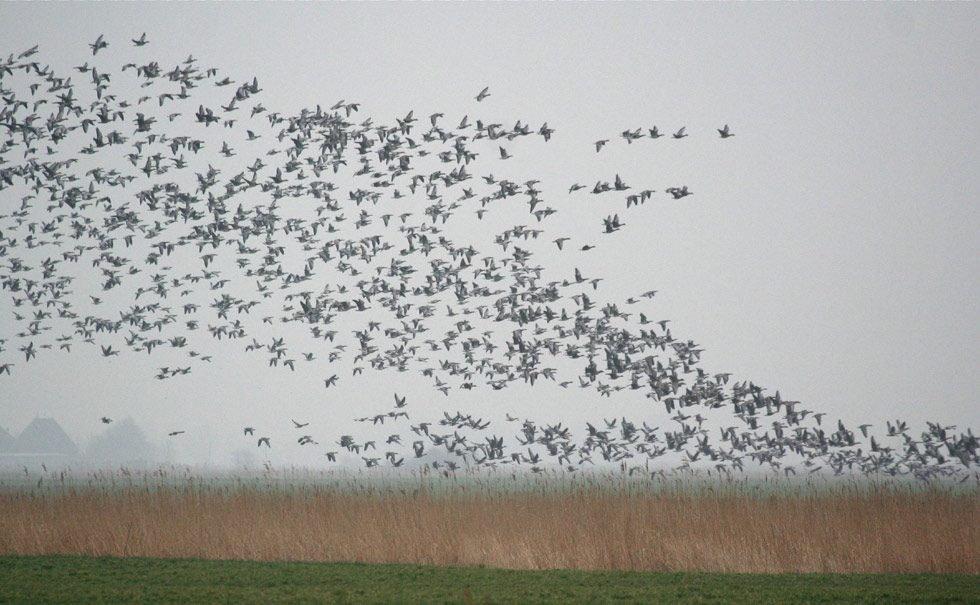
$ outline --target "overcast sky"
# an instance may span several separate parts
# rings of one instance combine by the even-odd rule
[[[640,4],[428,4],[130,4],[6,3],[0,6],[0,53],[7,55],[40,44],[39,61],[65,73],[93,57],[87,45],[102,33],[111,45],[98,56],[108,66],[156,58],[166,70],[192,53],[201,67],[215,67],[238,82],[258,77],[264,106],[286,115],[343,100],[362,104],[356,117],[390,124],[412,109],[420,119],[439,111],[453,124],[465,115],[555,128],[553,140],[525,144],[517,163],[485,165],[513,180],[540,179],[547,203],[558,210],[546,232],[600,245],[593,253],[554,254],[539,260],[556,279],[569,278],[574,268],[603,279],[600,299],[611,303],[657,288],[646,314],[671,321],[673,335],[703,345],[702,367],[756,383],[852,424],[898,418],[980,427],[980,313],[980,36],[980,4]],[[285,441],[293,437],[289,418],[306,420],[326,437],[349,428],[351,417],[389,406],[393,391],[408,395],[419,417],[446,409],[572,420],[624,414],[656,423],[666,416],[641,396],[602,398],[595,391],[544,385],[440,394],[418,373],[349,375],[350,368],[281,370],[241,351],[243,343],[213,345],[214,362],[170,381],[152,379],[160,360],[131,353],[105,359],[88,346],[16,363],[11,375],[0,376],[0,424],[16,434],[36,415],[55,417],[82,444],[103,429],[99,417],[131,417],[159,444],[167,431],[185,429],[184,442],[169,446],[175,459],[225,461],[233,450],[255,445],[241,438],[241,427],[252,424]],[[616,173],[638,189],[687,185],[695,194],[675,204],[663,198],[637,209],[566,194],[570,184],[612,180]],[[624,143],[620,131],[655,125],[670,133],[685,125],[689,138]],[[601,217],[618,212],[627,224],[619,233],[603,235]],[[0,299],[0,332],[13,330],[10,300]],[[321,379],[332,372],[342,375],[337,387],[325,390]],[[145,31],[150,44],[137,50],[128,42]],[[722,141],[715,130],[728,123],[737,136]],[[492,95],[477,106],[474,96],[487,85]],[[484,236],[480,222],[459,238]],[[303,462],[298,449],[278,460]],[[598,139],[611,139],[600,154],[592,146]],[[0,194],[0,208],[18,204]],[[534,228],[532,216],[517,220]]]

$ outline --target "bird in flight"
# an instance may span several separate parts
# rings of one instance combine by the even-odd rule
[[[489,91],[489,87],[486,87],[475,97],[478,102],[480,102],[490,95]]]
[[[112,419],[109,418],[104,416],[101,418],[101,422],[104,424],[108,424],[112,422]]]
[[[174,431],[167,434],[171,437],[182,434],[186,431],[181,430],[179,431]]]
[[[689,136],[685,133],[686,127],[681,127],[677,132],[672,135],[674,139],[680,139]]]
[[[258,439],[258,447],[262,447],[263,442],[266,446],[271,448],[270,442],[270,438],[268,437],[262,437]]]
[[[684,186],[680,188],[676,187],[672,187],[665,190],[668,194],[672,195],[674,199],[680,199],[693,193],[688,190],[688,186]]]
[[[148,42],[144,31],[139,39],[132,39],[133,45],[140,47],[146,45]]]
[[[300,423],[294,420],[292,420],[292,422],[297,429],[302,428],[309,425],[309,422],[304,423]]]
[[[108,43],[104,41],[104,37],[101,33],[94,43],[90,43],[89,45],[92,50],[93,56],[97,54],[99,50],[100,50],[108,46]]]
[[[728,138],[734,136],[734,133],[730,132],[728,124],[726,124],[723,129],[718,129],[719,134],[722,139]]]

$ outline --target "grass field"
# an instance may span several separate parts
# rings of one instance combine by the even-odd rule
[[[980,574],[980,498],[975,491],[901,484],[834,483],[772,484],[744,481],[633,481],[621,477],[464,479],[454,477],[401,479],[291,475],[244,478],[146,475],[123,472],[27,484],[0,483],[0,555],[74,555],[465,566],[534,570],[681,571],[735,573],[931,573]]]
[[[447,567],[330,563],[55,556],[30,557],[0,556],[0,603],[69,603],[84,602],[277,603],[281,602],[376,603],[855,603],[980,603],[980,577],[955,575],[726,574],[653,572],[496,570],[471,567]]]

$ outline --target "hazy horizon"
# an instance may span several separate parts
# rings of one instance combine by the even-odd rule
[[[165,71],[194,55],[196,66],[235,80],[221,95],[256,77],[266,111],[290,115],[343,101],[360,104],[351,121],[395,125],[412,110],[422,130],[436,111],[448,127],[464,118],[555,129],[550,141],[501,141],[516,157],[501,161],[494,140],[482,145],[473,183],[489,173],[521,183],[540,178],[543,204],[558,211],[541,222],[522,210],[478,220],[467,207],[452,236],[500,254],[490,235],[517,223],[545,231],[541,242],[520,241],[543,267],[542,282],[571,279],[575,270],[602,281],[591,297],[652,321],[667,320],[673,336],[701,347],[700,364],[709,374],[732,372],[732,382],[750,381],[851,427],[908,419],[916,434],[930,421],[966,429],[979,427],[980,357],[980,174],[975,167],[980,128],[980,5],[732,4],[439,4],[185,5],[3,4],[2,56],[41,46],[33,58],[79,83],[90,77],[73,69],[83,63],[103,65],[123,93],[138,99],[139,88],[126,89],[120,65],[157,60]],[[593,389],[563,388],[550,381],[441,393],[419,372],[374,371],[366,362],[325,363],[333,344],[314,341],[293,324],[256,326],[259,341],[288,333],[296,370],[269,366],[267,355],[244,352],[254,335],[233,342],[196,335],[209,362],[194,361],[190,374],[156,381],[159,368],[188,365],[172,350],[103,356],[99,348],[76,342],[69,353],[46,349],[28,363],[16,347],[33,339],[10,338],[0,360],[15,364],[0,379],[0,425],[16,436],[35,416],[53,416],[80,447],[106,430],[100,418],[130,418],[176,462],[232,461],[240,450],[279,464],[319,464],[342,434],[380,440],[395,429],[351,420],[390,410],[395,392],[407,397],[412,424],[458,411],[492,421],[492,433],[513,436],[520,426],[504,421],[505,414],[568,426],[580,437],[584,423],[619,417],[672,427],[664,406],[628,390],[604,398]],[[621,197],[599,199],[588,192],[596,181],[612,181],[617,174],[634,189],[656,188],[654,200],[626,210]],[[19,330],[9,292],[0,297],[0,339]],[[215,148],[189,158],[195,167],[234,165]],[[626,143],[620,132],[656,125],[668,136]],[[319,447],[299,446],[293,420],[306,423]],[[627,224],[616,233],[604,234],[602,218],[616,213]],[[663,193],[670,186],[689,186],[694,195],[675,201]],[[338,318],[338,343],[350,341],[354,324]],[[0,214],[8,214],[19,202],[0,190]],[[89,45],[101,34],[110,45],[93,57]],[[551,239],[570,236],[569,250],[558,251]],[[722,140],[716,131],[727,123],[736,136]],[[271,436],[273,448],[256,448],[258,436]],[[350,224],[363,207],[344,207]],[[669,135],[684,126],[689,137],[676,141]],[[334,373],[340,380],[325,390],[323,380]],[[626,304],[649,289],[657,296]],[[441,326],[422,338],[442,340]],[[478,103],[474,97],[486,86],[491,95]],[[411,454],[408,423],[400,427]],[[133,47],[144,31],[149,44]],[[587,189],[567,194],[573,182]],[[611,139],[598,154],[593,144]]]

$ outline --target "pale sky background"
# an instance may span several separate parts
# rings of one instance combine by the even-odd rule
[[[574,269],[602,278],[602,300],[620,301],[651,288],[660,291],[646,311],[654,319],[670,319],[674,336],[703,345],[702,368],[752,381],[852,425],[898,418],[980,428],[980,169],[980,4],[607,4],[78,4],[2,3],[0,9],[0,54],[18,53],[40,43],[39,61],[65,73],[92,57],[87,45],[102,33],[111,45],[98,58],[119,66],[132,54],[170,68],[189,54],[238,82],[259,78],[262,104],[285,115],[344,99],[362,104],[356,118],[392,123],[412,109],[420,120],[440,110],[453,125],[464,115],[556,128],[553,140],[522,143],[520,159],[498,169],[514,181],[541,178],[544,198],[560,212],[543,224],[550,239],[569,233],[575,242],[602,244],[596,251],[538,258],[560,280]],[[394,391],[408,395],[414,421],[449,410],[567,421],[580,434],[581,420],[620,415],[666,423],[663,407],[631,394],[603,399],[593,390],[561,389],[553,384],[442,395],[417,373],[368,372],[352,379],[347,368],[268,369],[265,355],[247,356],[238,343],[214,343],[214,362],[178,379],[157,382],[152,375],[166,361],[132,353],[106,359],[90,347],[47,353],[27,365],[18,353],[12,375],[0,377],[0,424],[16,435],[36,415],[55,417],[82,446],[103,429],[98,417],[132,417],[157,444],[170,429],[188,432],[169,446],[173,460],[226,462],[234,450],[255,448],[240,428],[251,424],[284,446],[269,453],[276,462],[304,463],[309,452],[285,444],[296,440],[288,418],[308,420],[324,439],[359,430],[349,419],[389,408]],[[659,200],[627,213],[621,203],[566,195],[569,184],[611,180],[617,173],[637,188],[688,185],[696,194],[677,204]],[[688,139],[624,142],[620,131],[656,125],[668,133],[686,125]],[[618,212],[628,225],[616,235],[601,235],[601,217]],[[0,302],[0,333],[12,325],[6,292]],[[722,142],[714,129],[728,123],[737,136]],[[339,387],[324,391],[322,377],[340,373]],[[137,50],[128,42],[145,31],[150,44]],[[478,106],[473,97],[486,85],[492,95]],[[612,140],[599,155],[591,143],[604,137]]]

